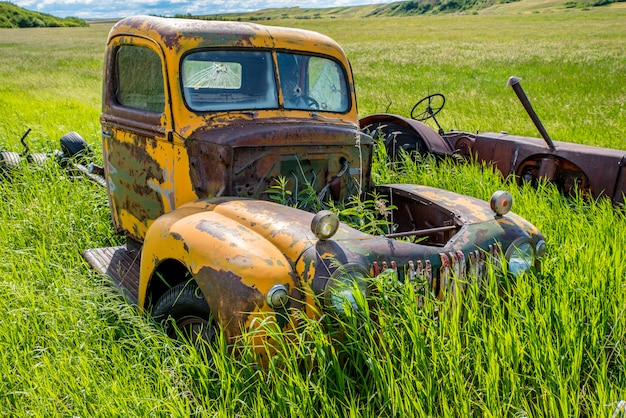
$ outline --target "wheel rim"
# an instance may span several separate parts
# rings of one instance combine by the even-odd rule
[[[210,331],[212,327],[207,320],[194,315],[189,315],[181,318],[176,322],[176,326],[171,328],[168,332],[168,335],[174,339],[176,336],[176,328],[181,332],[184,337],[194,342],[200,339],[204,339],[206,333]]]

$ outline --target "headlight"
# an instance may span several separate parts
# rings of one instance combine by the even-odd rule
[[[339,226],[339,220],[337,216],[332,212],[327,210],[322,210],[316,214],[312,220],[311,229],[318,239],[322,240],[326,240],[331,238],[336,232]]]
[[[500,216],[504,215],[510,211],[512,207],[513,203],[513,199],[510,193],[506,191],[496,191],[492,196],[490,200],[490,207],[496,214]]]
[[[345,312],[344,308],[347,302],[355,309],[358,307],[357,302],[357,298],[359,294],[365,297],[367,290],[367,281],[368,273],[363,266],[352,264],[339,267],[332,275],[327,282],[324,291],[325,305],[330,308],[338,312]]]
[[[527,271],[534,265],[535,257],[535,249],[532,242],[528,239],[524,238],[520,238],[512,243],[507,250],[505,256],[507,260],[508,268],[509,273],[515,276]]]

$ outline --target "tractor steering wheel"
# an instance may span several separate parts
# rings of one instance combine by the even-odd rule
[[[436,93],[437,94],[432,94],[425,97],[416,103],[412,109],[410,115],[412,119],[422,122],[434,117],[438,113],[441,111],[445,104],[445,98],[442,94]],[[425,106],[425,109],[421,109]]]

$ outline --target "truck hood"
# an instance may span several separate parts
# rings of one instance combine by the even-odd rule
[[[289,145],[300,146],[323,144],[354,143],[358,130],[357,125],[342,122],[336,119],[330,119],[320,115],[316,118],[305,118],[241,119],[235,124],[231,121],[227,124],[209,124],[187,136],[186,141],[197,141],[206,142],[233,148],[263,145],[276,146],[285,146]]]
[[[348,125],[327,124],[324,120],[313,123],[287,119],[282,123],[246,122],[236,126],[197,131],[185,141],[191,168],[190,175],[194,189],[199,197],[233,196],[272,200],[268,192],[284,181],[284,188],[290,196],[289,205],[300,206],[299,195],[308,189],[337,201],[345,199],[356,190],[355,186],[357,179],[365,181],[364,188],[369,188],[370,171],[373,145],[369,137],[359,138],[356,126]]]

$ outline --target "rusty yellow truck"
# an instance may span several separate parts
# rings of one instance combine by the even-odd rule
[[[110,31],[106,47],[101,122],[103,142],[103,166],[113,224],[126,239],[124,246],[86,250],[85,257],[96,270],[113,278],[130,299],[164,325],[172,337],[179,331],[210,342],[219,326],[230,344],[236,342],[244,330],[253,329],[264,320],[273,320],[282,327],[290,327],[290,317],[299,310],[314,318],[326,311],[340,312],[351,304],[354,289],[367,294],[369,280],[386,271],[393,271],[399,281],[423,279],[434,298],[460,289],[459,283],[483,278],[489,259],[503,259],[509,274],[515,276],[535,268],[546,247],[543,235],[533,225],[510,211],[512,200],[507,192],[496,192],[489,203],[443,190],[412,184],[375,185],[370,177],[374,139],[360,131],[353,76],[346,54],[335,41],[316,32],[238,22],[192,20],[139,16],[120,20]],[[337,202],[374,192],[389,203],[390,234],[369,235],[340,222],[335,214],[323,208],[325,202]],[[278,180],[290,191],[288,204],[273,202],[269,192]],[[313,206],[296,201],[304,189],[317,196]]]

